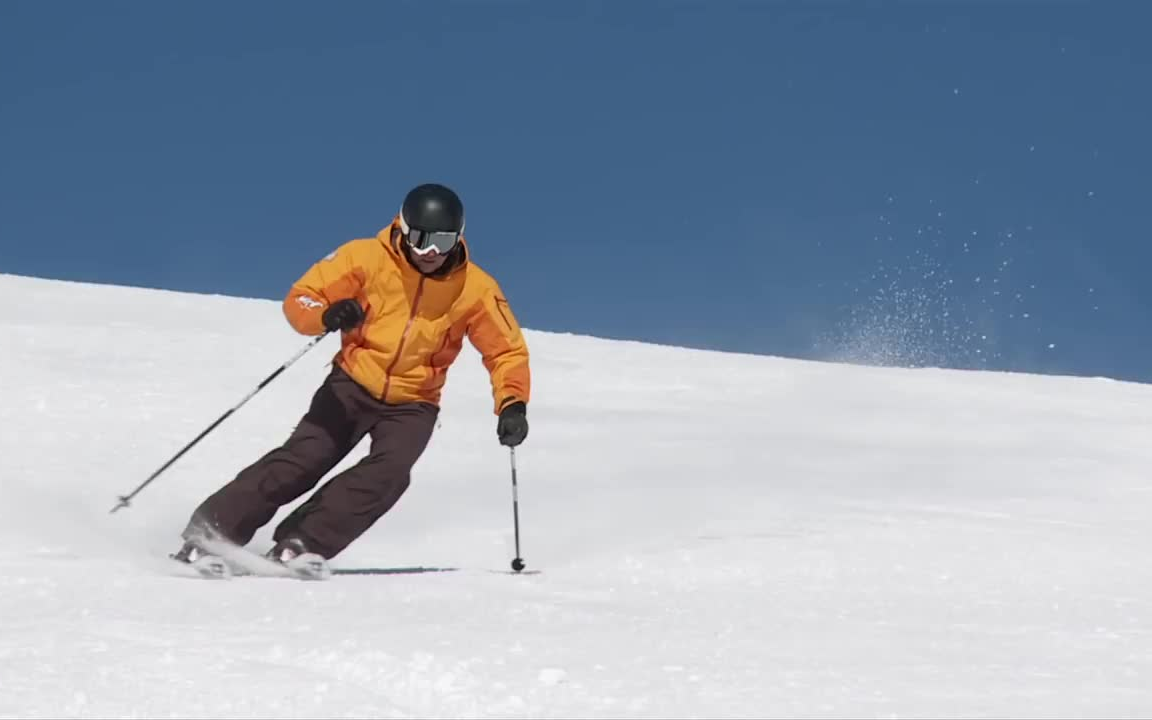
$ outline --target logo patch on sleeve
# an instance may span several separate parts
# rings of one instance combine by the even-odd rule
[[[325,304],[305,295],[299,295],[296,300],[298,304],[306,309],[314,309],[323,307]]]

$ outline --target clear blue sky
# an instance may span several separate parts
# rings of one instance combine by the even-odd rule
[[[474,257],[501,281],[525,327],[794,357],[880,359],[1152,380],[1150,180],[1152,169],[1152,2],[639,2],[398,2],[159,2],[4,0],[0,4],[0,272],[278,299],[307,266],[346,239],[372,234],[390,220],[407,188],[426,180],[452,184],[465,198]]]

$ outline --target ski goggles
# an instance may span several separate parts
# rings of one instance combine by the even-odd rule
[[[402,211],[399,216],[399,220],[403,238],[412,251],[418,255],[427,255],[432,253],[445,254],[451,251],[460,240],[461,232],[441,231],[428,231],[410,227],[404,218]]]
[[[425,255],[433,253],[446,254],[454,248],[459,240],[461,234],[453,232],[425,231],[412,228],[404,236],[406,242],[413,252],[419,255]]]

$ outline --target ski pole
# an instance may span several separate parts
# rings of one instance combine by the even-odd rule
[[[273,372],[251,391],[238,403],[228,410],[130,493],[118,497],[119,502],[112,509],[109,513],[114,513],[123,508],[129,507],[131,500],[146,487],[157,478],[189,450],[198,443],[224,421],[282,373],[314,347],[327,336],[327,332],[314,338],[291,358]]]
[[[512,569],[518,573],[524,569],[525,565],[520,555],[520,543],[518,501],[517,475],[516,464],[515,447],[510,447],[511,476],[512,482],[515,538],[516,555],[511,564]]]

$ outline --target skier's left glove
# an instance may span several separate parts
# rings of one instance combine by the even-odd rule
[[[526,406],[524,402],[518,401],[509,404],[500,412],[497,427],[497,436],[502,445],[513,447],[520,445],[528,435],[528,423],[526,415]]]

